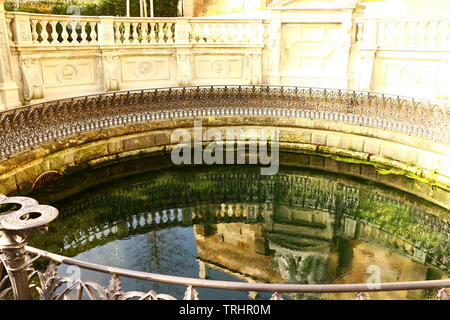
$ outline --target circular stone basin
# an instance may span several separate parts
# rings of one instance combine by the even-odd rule
[[[42,203],[51,204],[60,210],[60,217],[49,225],[49,234],[35,234],[30,245],[56,253],[95,263],[142,271],[188,277],[263,283],[327,284],[332,283],[367,283],[447,279],[450,273],[448,264],[450,231],[447,210],[395,189],[350,176],[358,164],[347,164],[340,174],[283,165],[276,176],[261,176],[258,166],[194,166],[172,167],[165,158],[152,157],[124,162],[78,172],[36,191],[31,195]],[[185,287],[123,278],[124,291],[154,291],[172,295],[179,299],[184,295]],[[269,298],[271,294],[199,288],[200,299],[226,299]],[[433,299],[437,290],[422,291],[376,292],[370,294],[370,299]],[[99,282],[106,287],[111,276],[62,265],[58,268],[63,275]],[[355,294],[285,294],[284,299],[354,299]]]

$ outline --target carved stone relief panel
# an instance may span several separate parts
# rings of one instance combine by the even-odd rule
[[[7,32],[4,27],[4,22],[3,17],[4,16],[0,15],[0,73],[1,71],[0,77],[0,81],[3,77],[3,80],[8,80],[12,78],[9,54],[9,47],[8,43]]]
[[[79,85],[95,84],[97,81],[97,61],[95,58],[81,59],[70,59],[55,59],[42,62],[42,75],[45,88]]]
[[[343,72],[339,68],[340,62],[343,54],[342,43],[344,36],[340,23],[288,23],[282,25],[281,69],[281,73],[284,75],[304,77],[313,76],[337,76]]]
[[[36,58],[31,56],[21,56],[21,65],[23,84],[23,96],[25,101],[30,101],[34,99],[39,99],[44,98],[44,88],[43,81],[41,76]]]
[[[438,85],[439,60],[408,58],[402,58],[383,56],[378,56],[375,60],[373,84],[373,90],[382,92],[409,95],[415,96],[430,97],[435,96]]]
[[[137,81],[160,80],[169,80],[171,75],[170,68],[170,56],[141,56],[139,57],[125,57],[121,58],[122,80],[125,81]]]
[[[103,77],[104,87],[105,91],[112,91],[119,90],[120,86],[119,79],[118,59],[116,55],[111,53],[109,54],[103,54]]]
[[[243,75],[244,55],[228,55],[224,56],[220,55],[194,55],[194,69],[196,79],[239,79],[243,78],[244,74]]]

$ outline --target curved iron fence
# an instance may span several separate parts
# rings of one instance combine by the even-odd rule
[[[138,90],[99,94],[40,103],[0,113],[0,159],[10,157],[20,152],[54,140],[77,135],[81,133],[118,126],[142,123],[155,120],[209,116],[274,116],[316,119],[344,122],[395,131],[413,136],[423,137],[437,142],[450,143],[449,121],[450,107],[444,103],[440,105],[425,101],[382,94],[341,90],[274,86],[205,86],[203,87],[180,87]]]
[[[278,284],[248,283],[190,278],[136,271],[96,264],[66,257],[31,247],[26,247],[27,252],[38,258],[44,258],[52,261],[45,273],[39,273],[40,283],[37,289],[41,296],[48,299],[70,299],[70,295],[75,293],[77,298],[81,298],[84,292],[89,299],[124,300],[135,298],[142,300],[177,300],[172,296],[165,294],[159,294],[153,291],[147,292],[132,291],[128,292],[123,292],[120,276],[141,280],[166,283],[187,286],[184,300],[199,300],[198,287],[216,289],[262,292],[273,292],[271,300],[283,300],[281,293],[358,293],[356,298],[362,300],[368,299],[367,292],[431,289],[439,289],[437,299],[449,299],[447,290],[441,288],[450,287],[450,279],[407,282],[399,282],[375,284],[285,284]],[[63,264],[77,266],[81,268],[113,275],[106,289],[95,282],[58,277],[56,264]],[[64,285],[68,287],[61,292],[56,291]]]

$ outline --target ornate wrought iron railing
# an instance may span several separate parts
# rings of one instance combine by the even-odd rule
[[[337,121],[390,130],[439,142],[450,143],[449,121],[450,109],[447,103],[437,104],[426,101],[374,93],[340,90],[274,86],[205,86],[203,87],[182,87],[138,90],[99,94],[40,103],[0,113],[0,159],[10,157],[17,153],[51,141],[80,134],[86,132],[124,125],[141,123],[156,120],[210,116],[270,116],[293,117]]]
[[[39,205],[34,199],[23,197],[17,197],[9,198],[0,194],[0,205],[17,205],[19,209],[12,209],[0,216],[0,259],[7,272],[0,282],[0,300],[12,293],[15,299],[33,299],[35,289],[39,298],[44,300],[79,299],[86,297],[92,299],[119,300],[135,299],[146,300],[174,300],[174,297],[166,294],[159,294],[153,291],[147,292],[124,292],[119,276],[149,281],[183,285],[187,287],[184,299],[189,300],[195,300],[199,298],[199,294],[196,288],[202,287],[217,289],[263,292],[274,292],[271,299],[278,300],[282,299],[281,293],[323,293],[356,292],[358,300],[368,299],[366,292],[429,289],[439,289],[436,299],[450,299],[449,295],[445,288],[450,287],[450,279],[442,280],[372,284],[340,284],[318,285],[276,284],[257,284],[189,278],[135,271],[105,266],[70,258],[27,246],[27,239],[34,230],[45,230],[46,226],[58,216],[58,211],[54,207]],[[105,288],[94,282],[74,279],[59,276],[56,264],[65,264],[112,275],[109,285]],[[40,258],[44,258],[52,261],[45,272],[38,271],[33,269],[33,262]]]

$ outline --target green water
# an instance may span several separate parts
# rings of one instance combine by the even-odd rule
[[[223,280],[274,283],[361,283],[373,281],[389,282],[447,278],[449,274],[449,223],[445,221],[448,211],[405,193],[344,175],[333,174],[305,168],[281,167],[277,176],[261,176],[257,166],[221,166],[173,168],[155,165],[154,160],[143,159],[80,172],[61,180],[55,185],[36,192],[33,196],[45,203],[51,203],[61,211],[58,219],[50,224],[49,233],[35,236],[30,245],[87,261],[136,270],[183,276]],[[123,278],[124,289],[166,293],[182,299],[184,287]],[[370,298],[401,299],[424,299],[433,297],[434,290],[424,291],[373,293]],[[200,289],[201,299],[245,299],[256,297],[246,292]],[[296,294],[284,296],[290,299],[352,299],[352,294]],[[107,285],[110,276],[83,270],[80,277]],[[78,275],[78,269],[62,265],[59,272],[66,275]],[[262,294],[255,298],[266,299],[270,295]]]

